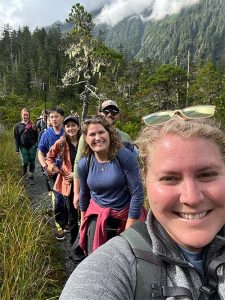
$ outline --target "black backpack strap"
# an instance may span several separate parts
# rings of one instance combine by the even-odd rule
[[[85,166],[85,170],[84,168],[86,178],[87,178],[89,171],[91,165],[93,161],[93,155],[91,154],[87,156],[86,159]]]
[[[135,300],[148,300],[153,299],[162,300],[167,297],[171,297],[186,296],[190,298],[188,299],[193,299],[191,291],[189,289],[181,287],[171,287],[167,286],[166,266],[166,262],[163,261],[152,252],[150,238],[148,233],[146,224],[143,222],[137,222],[131,227],[120,235],[126,239],[126,240],[130,245],[136,259],[137,265],[137,279],[135,293]]]
[[[216,258],[211,261],[208,267],[208,285],[203,286],[200,288],[201,294],[199,299],[203,300],[208,299],[215,293],[216,293],[218,285],[218,281],[217,270],[221,265],[225,264],[225,256],[224,254]]]

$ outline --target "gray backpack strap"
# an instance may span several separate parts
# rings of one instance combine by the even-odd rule
[[[146,224],[143,222],[134,223],[136,224],[121,234],[121,236],[125,238],[130,245],[136,259],[137,265],[137,279],[135,293],[135,300],[147,300],[156,298],[160,300],[165,298],[160,296],[160,291],[162,280],[166,280],[166,276],[161,273],[166,273],[162,271],[162,263],[160,259],[152,253],[152,249],[150,244],[145,237],[145,230]],[[164,281],[164,286],[166,283]]]
[[[189,289],[181,287],[171,287],[167,286],[166,269],[166,262],[163,261],[152,252],[151,243],[150,239],[145,222],[137,222],[130,228],[121,234],[126,240],[130,245],[136,259],[137,265],[137,279],[135,293],[135,300],[149,300],[153,299],[162,300],[171,297],[186,296],[190,299],[193,299],[191,291]]]
[[[216,293],[217,293],[218,285],[217,269],[222,265],[225,264],[225,255],[223,254],[213,260],[211,262],[208,267],[208,284],[200,288],[201,294],[199,298],[199,300],[206,300],[211,299],[212,296]]]

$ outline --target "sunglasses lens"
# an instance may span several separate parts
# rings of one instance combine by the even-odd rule
[[[102,112],[106,115],[107,115],[111,112],[108,110],[104,110],[100,111]]]
[[[111,115],[114,116],[118,114],[118,111],[116,110],[111,110]]]
[[[207,105],[203,106],[196,106],[183,109],[182,111],[184,114],[185,115],[190,118],[207,118],[213,116],[215,112],[215,106],[211,105]]]
[[[166,111],[164,112],[160,112],[151,114],[147,116],[143,117],[143,122],[144,120],[145,125],[158,125],[163,123],[169,120],[170,118],[171,120],[171,115],[172,111]]]
[[[112,109],[110,110],[102,110],[102,112],[106,115],[111,114],[113,116],[117,115],[119,111],[117,110]]]
[[[214,115],[216,107],[212,105],[198,105],[200,106],[195,106],[182,109],[183,110],[167,111],[163,111],[155,113],[153,113],[142,118],[146,126],[147,125],[159,125],[164,123],[172,118],[176,115],[186,116],[187,118],[192,119],[208,118]]]

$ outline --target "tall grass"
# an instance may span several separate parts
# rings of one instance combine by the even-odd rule
[[[63,268],[59,258],[59,254],[54,240],[46,223],[41,215],[31,210],[29,198],[19,176],[20,164],[14,149],[12,137],[8,131],[0,135],[0,143],[2,146],[0,149],[0,300],[7,300],[11,299],[22,300],[29,299],[36,300],[58,299],[62,287],[63,277]]]

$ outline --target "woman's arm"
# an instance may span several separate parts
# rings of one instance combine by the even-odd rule
[[[74,196],[73,201],[74,207],[77,209],[79,207],[80,189],[80,185],[78,173],[78,164],[80,160],[82,157],[84,146],[84,142],[83,135],[80,136],[77,152],[74,163]]]
[[[126,228],[127,228],[133,224],[140,216],[144,201],[144,190],[142,182],[141,173],[139,165],[137,159],[132,153],[130,150],[124,148],[119,151],[118,156],[117,156],[122,169],[126,177],[127,184],[131,196],[128,217]]]
[[[79,198],[80,204],[80,208],[81,212],[85,212],[87,209],[89,205],[91,196],[89,187],[87,183],[88,173],[89,170],[87,170],[87,159],[88,158],[84,157],[79,161],[78,166],[78,170],[80,189],[80,194]]]
[[[139,220],[137,219],[128,218],[125,226],[125,230],[129,228],[131,226],[137,221]]]
[[[80,191],[80,185],[79,178],[78,178],[74,176],[73,183],[74,181],[74,191],[73,204],[76,209],[80,208],[79,207],[79,203]]]

